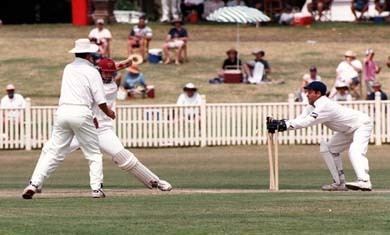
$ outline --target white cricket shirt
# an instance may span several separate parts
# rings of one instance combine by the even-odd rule
[[[5,96],[1,99],[0,108],[7,109],[24,109],[25,107],[25,100],[23,96],[15,93],[13,98],[11,100],[8,96],[8,95]],[[6,115],[8,119],[14,120],[18,120],[20,116],[21,115],[20,110],[15,110],[13,111],[6,111]]]
[[[348,134],[352,132],[361,126],[370,123],[371,121],[367,114],[342,106],[336,102],[329,99],[328,97],[323,96],[314,102],[314,107],[310,105],[307,106],[302,113],[302,114],[295,119],[286,121],[287,129],[299,129],[318,124],[323,124],[329,128],[334,131]]]
[[[96,68],[87,60],[80,58],[76,58],[73,62],[67,65],[66,66],[63,73],[61,89],[61,93],[59,101],[59,105],[67,104],[76,105],[83,105],[87,106],[91,109],[94,103],[98,105],[106,102],[103,85],[102,79],[100,74]]]
[[[197,93],[193,93],[195,94],[191,97],[187,97],[189,96],[185,93],[183,93],[178,97],[177,104],[180,105],[200,105],[202,101],[202,100],[201,96]]]
[[[11,99],[7,96],[9,95],[4,96],[1,100],[0,107],[5,109],[20,108],[25,108],[25,100],[23,96],[15,93],[13,98]]]

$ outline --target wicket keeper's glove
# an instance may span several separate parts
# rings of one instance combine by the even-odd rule
[[[287,126],[285,120],[278,120],[272,119],[267,122],[267,129],[269,133],[275,133],[276,129],[279,132],[287,130]]]

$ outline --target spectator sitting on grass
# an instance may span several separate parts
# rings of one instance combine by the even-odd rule
[[[377,81],[372,85],[373,89],[373,93],[372,91],[371,93],[367,95],[367,100],[375,100],[375,94],[376,92],[380,92],[381,94],[381,100],[386,100],[388,99],[386,93],[382,91],[381,86],[381,84]]]
[[[339,81],[337,81],[335,85],[336,93],[333,97],[332,99],[335,101],[352,101],[352,97],[350,93],[349,92],[349,87],[346,83]]]
[[[218,72],[218,77],[215,78],[209,81],[211,83],[222,83],[224,79],[224,74],[225,70],[241,70],[242,63],[240,59],[238,59],[238,52],[236,49],[232,48],[227,51],[226,50],[227,57],[224,61],[222,65],[222,67]]]
[[[144,76],[140,71],[139,67],[137,65],[133,65],[128,68],[128,72],[125,77],[123,84],[123,86],[128,92],[130,96],[141,95],[143,96],[141,97],[145,97],[147,87]]]
[[[255,59],[247,62],[247,63],[243,65],[243,67],[245,75],[247,81],[246,82],[253,84],[258,84],[266,82],[268,82],[267,76],[271,71],[271,69],[269,64],[265,59],[264,61],[265,52],[262,50],[257,49],[252,52],[252,55],[256,56],[255,57]]]

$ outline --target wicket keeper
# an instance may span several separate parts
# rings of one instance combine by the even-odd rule
[[[318,81],[314,81],[305,87],[309,104],[300,116],[291,120],[272,120],[267,123],[268,130],[281,131],[299,129],[319,124],[323,124],[335,132],[329,141],[321,141],[320,146],[320,153],[324,160],[333,178],[333,183],[321,186],[323,191],[344,191],[348,189],[354,190],[371,191],[372,185],[370,180],[368,159],[366,157],[367,149],[373,125],[369,116],[359,111],[344,107],[336,102],[329,99],[326,95],[327,88],[325,84]],[[356,182],[350,182],[346,183],[343,169],[341,153],[348,148],[349,158],[357,178]]]

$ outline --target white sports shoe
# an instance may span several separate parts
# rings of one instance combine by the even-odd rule
[[[104,189],[99,188],[101,189],[96,190],[92,190],[92,194],[91,192],[93,198],[105,198],[105,194],[103,190]]]
[[[321,189],[324,191],[347,191],[348,189],[345,184],[346,183],[335,184],[337,183],[333,183],[331,184],[327,184],[322,186]]]
[[[33,195],[37,192],[37,186],[30,184],[23,190],[22,197],[25,199],[32,199]]]
[[[346,183],[346,187],[351,190],[372,191],[372,185],[370,180],[365,181],[363,180],[358,180],[354,182],[348,182]]]
[[[159,180],[158,185],[157,183],[157,188],[161,191],[171,191],[172,189],[172,187],[170,183],[164,180]]]

